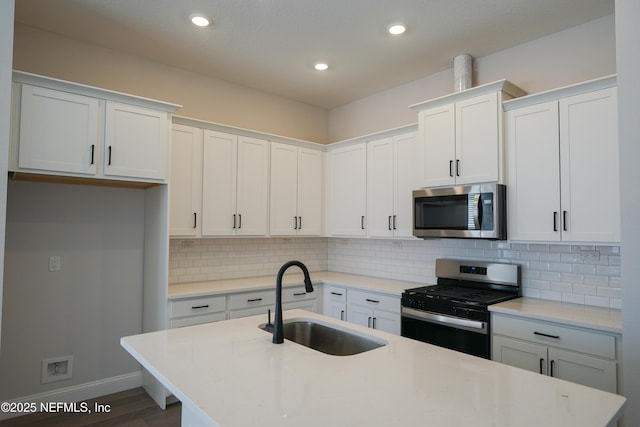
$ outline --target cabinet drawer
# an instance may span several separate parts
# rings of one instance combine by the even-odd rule
[[[218,312],[215,313],[204,315],[186,317],[175,319],[170,319],[170,329],[206,323],[221,321],[226,319],[226,312]]]
[[[347,296],[347,292],[346,288],[329,285],[324,287],[324,292],[325,300],[330,301],[337,302],[341,302],[345,303]]]
[[[493,313],[492,318],[492,333],[504,335],[546,345],[563,348],[575,351],[612,359],[616,359],[615,348],[615,337],[609,334],[583,329],[574,328],[557,324],[501,315]]]
[[[353,290],[349,290],[348,298],[350,304],[355,304],[372,308],[373,309],[378,309],[396,313],[400,313],[400,298],[388,295]]]
[[[304,286],[297,286],[295,287],[288,287],[282,289],[282,299],[283,303],[296,301],[303,300],[315,299],[316,295],[315,290],[311,293],[307,292]]]
[[[230,309],[238,309],[255,307],[259,306],[275,304],[275,289],[269,289],[271,290],[239,293],[230,295]]]
[[[174,300],[170,302],[170,312],[169,314],[170,318],[174,318],[194,315],[198,315],[219,312],[224,312],[226,308],[225,296],[212,296],[210,297],[194,298],[188,299]]]

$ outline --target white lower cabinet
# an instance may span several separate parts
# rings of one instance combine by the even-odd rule
[[[210,296],[208,297],[202,297],[178,299],[169,302],[169,324],[170,328],[176,328],[199,324],[225,320],[226,316],[226,296]]]
[[[256,315],[265,314],[265,321],[266,323],[268,310],[272,310],[272,320],[274,317],[274,313],[276,296],[275,289],[268,289],[259,291],[235,293],[229,295],[229,319],[245,317]],[[282,289],[282,300],[283,310],[287,310],[296,308],[310,311],[317,312],[317,298],[315,293],[306,293],[304,286],[295,286],[293,287],[287,287]]]
[[[618,360],[616,356],[616,335],[588,329],[570,327],[554,323],[521,318],[493,313],[492,318],[492,360],[527,370],[615,393],[618,391]]]
[[[323,291],[323,314],[333,318],[345,321],[347,320],[347,289],[343,287],[339,287],[331,285],[325,285]]]
[[[348,303],[347,308],[347,317],[348,321],[367,327],[395,334],[400,335],[401,316],[400,313],[400,301],[399,297],[371,292],[356,290],[349,290],[347,298]]]

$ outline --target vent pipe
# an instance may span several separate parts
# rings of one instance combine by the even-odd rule
[[[454,91],[459,92],[468,89],[472,87],[472,63],[473,59],[470,54],[459,54],[453,58],[454,66]]]

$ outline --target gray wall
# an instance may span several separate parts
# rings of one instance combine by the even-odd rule
[[[640,51],[637,44],[640,39],[640,29],[637,22],[640,17],[640,2],[636,0],[616,0],[616,29],[619,107],[619,124],[621,187],[622,245],[621,270],[623,287],[623,352],[624,376],[623,380],[624,394],[628,400],[625,417],[626,427],[640,426],[640,316],[637,311],[640,306],[640,287],[638,282],[640,277],[640,227],[638,225],[638,212],[640,212],[640,175],[638,164],[640,157],[640,87],[638,81],[640,74]]]
[[[2,333],[3,352],[0,357],[0,401],[103,379],[138,371],[138,364],[119,346],[120,337],[140,333],[142,329],[142,292],[145,190],[9,181],[8,198]],[[73,355],[73,379],[40,385],[42,359]],[[61,271],[50,272],[48,258],[53,255],[61,256]]]
[[[483,84],[506,78],[529,93],[535,93],[615,73],[615,38],[614,15],[606,17],[481,58],[476,58],[474,66],[474,85]],[[417,122],[417,113],[407,106],[453,92],[453,71],[450,69],[367,97],[329,111],[329,141],[334,142],[369,134]]]
[[[3,291],[4,244],[3,246],[5,232],[6,200],[6,191],[8,156],[10,96],[12,63],[14,0],[5,0],[0,3],[0,332],[1,330]],[[0,333],[0,355],[2,351],[2,342]]]

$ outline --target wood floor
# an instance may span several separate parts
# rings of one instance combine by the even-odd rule
[[[83,426],[102,427],[169,427],[180,426],[181,412],[180,402],[169,405],[166,410],[162,411],[141,387],[85,401],[90,408],[94,408],[94,404],[110,405],[110,411],[103,413],[80,414],[68,413],[37,413],[6,420],[0,422],[0,427],[26,426],[41,427],[79,427]]]

